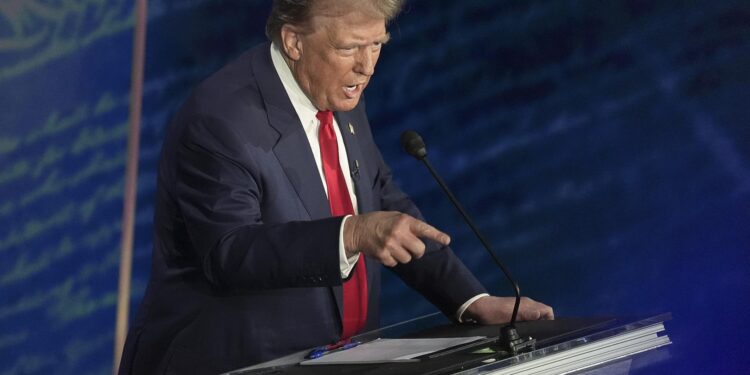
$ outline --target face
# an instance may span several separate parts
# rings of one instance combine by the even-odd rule
[[[359,11],[353,11],[341,16],[316,15],[312,18],[308,30],[303,30],[290,25],[282,27],[281,35],[283,47],[292,72],[301,88],[319,110],[346,111],[352,110],[358,103],[362,93],[372,76],[382,47],[389,37],[385,29],[385,20]]]

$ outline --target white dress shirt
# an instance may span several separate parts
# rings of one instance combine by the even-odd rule
[[[294,108],[304,129],[316,163],[323,187],[327,195],[327,186],[321,160],[318,133],[320,122],[316,117],[318,110],[303,91],[295,79],[280,50],[276,44],[272,42],[271,49],[271,56],[273,65]],[[339,163],[344,177],[355,214],[358,213],[357,206],[357,199],[350,173],[346,172],[350,170],[345,146],[337,122],[334,116],[333,125],[336,136],[339,153]],[[359,258],[359,254],[350,258],[346,257],[343,238],[343,230],[345,222],[352,215],[347,215],[342,222],[339,233],[339,262],[342,280],[347,277]],[[456,317],[460,322],[463,314],[470,304],[488,294],[480,294],[466,301],[456,312]]]

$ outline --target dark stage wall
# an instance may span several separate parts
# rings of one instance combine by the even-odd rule
[[[519,279],[525,294],[554,305],[558,316],[641,315],[671,311],[672,359],[654,373],[740,372],[750,361],[741,346],[748,344],[750,315],[750,4],[745,1],[652,1],[644,0],[582,1],[412,1],[391,27],[392,41],[386,46],[366,96],[375,137],[403,188],[413,196],[430,222],[452,234],[455,251],[495,294],[511,291],[422,167],[399,150],[398,135],[407,128],[418,129],[428,143],[431,159]],[[0,374],[104,374],[111,371],[126,137],[134,4],[128,0],[5,0],[0,7]],[[193,85],[246,49],[262,41],[269,1],[154,0],[150,1],[132,300],[134,313],[149,276],[155,167],[166,122]],[[384,323],[392,323],[435,310],[389,274],[384,284]]]

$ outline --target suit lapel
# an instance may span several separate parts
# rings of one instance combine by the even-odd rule
[[[279,137],[273,149],[287,177],[290,181],[312,220],[331,217],[330,209],[315,161],[303,128],[276,72],[270,59],[270,45],[266,44],[265,50],[260,57],[252,60],[253,70],[259,86],[266,108],[270,125],[279,133]]]
[[[275,153],[287,176],[308,212],[311,220],[326,218],[331,216],[330,208],[309,143],[299,121],[295,116],[297,130],[282,134],[274,149]],[[271,122],[283,123],[279,119]]]
[[[352,180],[357,198],[359,213],[364,213],[372,211],[372,192],[370,187],[367,182],[370,181],[369,172],[364,166],[365,165],[356,130],[358,126],[353,120],[351,114],[346,112],[336,112],[335,115],[346,149],[350,170],[349,172]]]

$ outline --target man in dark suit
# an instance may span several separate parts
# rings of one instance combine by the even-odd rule
[[[490,296],[447,246],[450,237],[424,222],[417,208],[392,181],[391,173],[374,144],[361,95],[373,73],[382,46],[388,41],[385,25],[400,10],[400,0],[298,1],[275,1],[267,30],[272,43],[257,46],[201,83],[174,118],[165,139],[159,167],[152,276],[138,316],[129,334],[122,359],[120,373],[215,373],[253,364],[318,345],[333,343],[379,325],[380,263],[386,265],[454,320],[499,323],[508,320],[514,299]],[[520,319],[552,319],[552,308],[525,297],[521,306]]]

